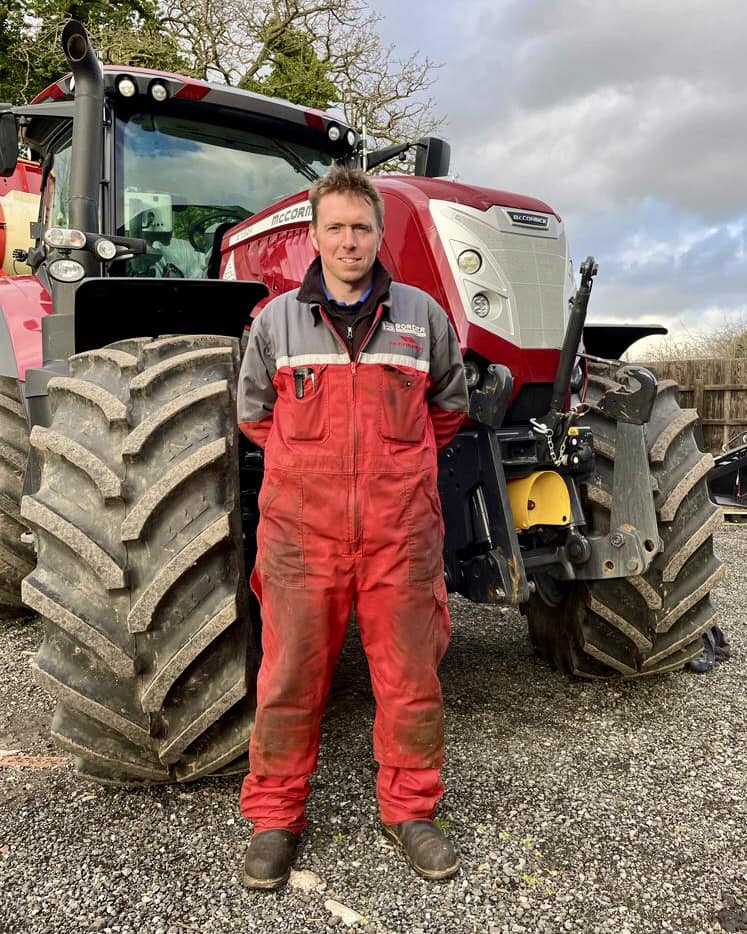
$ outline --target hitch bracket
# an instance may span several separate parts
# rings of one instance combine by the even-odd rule
[[[588,560],[576,568],[576,577],[582,579],[600,579],[635,576],[644,572],[663,547],[659,536],[646,444],[645,426],[650,418],[657,391],[656,377],[643,367],[626,367],[616,375],[624,382],[621,389],[608,391],[601,401],[601,408],[617,421],[617,427],[609,535],[589,536],[590,552]]]

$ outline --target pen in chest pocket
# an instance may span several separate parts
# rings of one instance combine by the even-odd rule
[[[309,367],[303,367],[294,369],[295,394],[298,399],[304,398],[304,384],[307,377],[311,377],[312,391],[315,392],[316,375],[313,369]]]

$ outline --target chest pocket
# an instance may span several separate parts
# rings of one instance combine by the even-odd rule
[[[283,373],[284,416],[283,433],[288,440],[297,441],[322,442],[329,437],[329,394],[327,382],[326,365],[296,367]]]
[[[424,396],[425,380],[422,374],[404,368],[385,364],[381,369],[381,384],[379,432],[383,440],[404,443],[420,443],[424,437],[426,421],[426,408]]]

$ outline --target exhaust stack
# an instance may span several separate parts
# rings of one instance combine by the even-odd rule
[[[62,36],[62,46],[74,77],[74,117],[72,150],[73,154],[70,176],[69,213],[70,226],[85,231],[96,232],[98,228],[98,205],[101,175],[102,141],[101,129],[103,112],[104,88],[102,71],[86,31],[79,22],[72,20],[65,25]],[[98,264],[92,255],[81,252],[76,258],[83,263],[89,275],[95,274]]]

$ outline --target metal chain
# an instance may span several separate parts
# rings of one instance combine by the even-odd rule
[[[584,402],[578,404],[569,411],[567,423],[565,427],[562,440],[559,451],[556,452],[553,435],[553,431],[546,425],[534,419],[529,420],[530,426],[539,434],[545,437],[551,460],[556,467],[563,466],[568,437],[568,430],[571,426],[577,417],[581,417],[589,411],[590,406]]]
[[[533,419],[529,419],[530,426],[538,433],[545,437],[551,460],[556,467],[562,466],[562,458],[565,448],[566,438],[564,437],[559,454],[556,454],[553,438],[553,431],[548,426]]]

